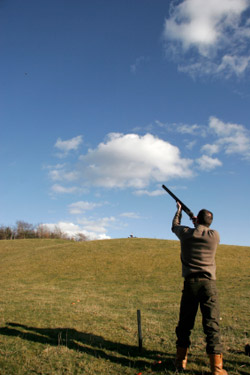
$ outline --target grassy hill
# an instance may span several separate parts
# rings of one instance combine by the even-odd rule
[[[182,285],[179,242],[174,241],[132,238],[78,243],[64,240],[30,240],[0,241],[0,375],[23,375],[27,374],[52,375],[139,374],[174,374],[173,364],[175,353],[175,327],[177,323]],[[220,245],[217,252],[217,285],[220,293],[221,315],[221,330],[225,351],[225,366],[230,374],[240,374],[245,375],[250,373],[250,358],[244,355],[244,346],[249,343],[250,269],[250,247],[243,247]],[[188,374],[201,374],[209,371],[208,360],[205,353],[205,344],[199,313],[192,336],[192,346],[188,364]],[[141,310],[143,342],[144,350],[140,353],[138,349],[137,328],[137,309]]]

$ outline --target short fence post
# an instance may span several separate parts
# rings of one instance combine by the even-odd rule
[[[139,350],[141,353],[142,349],[142,336],[141,321],[141,314],[140,310],[137,310],[137,316],[138,332],[138,338]]]

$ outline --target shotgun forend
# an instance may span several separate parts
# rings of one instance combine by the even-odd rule
[[[195,217],[193,213],[179,198],[175,195],[164,185],[162,185],[162,187],[165,191],[169,193],[169,194],[175,201],[180,203],[182,207],[182,210],[189,216],[191,220]]]

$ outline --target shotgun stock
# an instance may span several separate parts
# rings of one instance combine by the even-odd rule
[[[189,216],[191,220],[195,217],[193,213],[179,198],[175,195],[164,185],[162,185],[162,187],[175,201],[180,203],[182,207],[182,210]]]

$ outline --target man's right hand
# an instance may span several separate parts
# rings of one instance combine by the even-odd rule
[[[182,209],[182,208],[181,204],[177,201],[177,209],[179,213]]]
[[[194,217],[193,216],[192,221],[195,227],[198,225],[197,218],[198,217]]]

